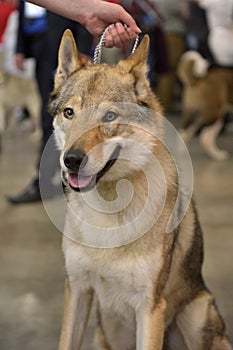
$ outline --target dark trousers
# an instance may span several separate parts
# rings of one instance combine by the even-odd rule
[[[34,181],[34,185],[39,188],[39,171],[40,175],[46,177],[49,183],[56,171],[57,167],[57,161],[53,163],[53,159],[57,159],[55,146],[51,151],[55,154],[51,154],[51,161],[44,164],[40,162],[43,152],[47,142],[52,134],[52,127],[53,119],[49,113],[47,109],[50,92],[52,91],[53,85],[53,76],[54,64],[48,55],[48,40],[47,33],[44,34],[28,36],[26,41],[27,49],[27,56],[35,58],[35,75],[41,100],[40,120],[42,132],[42,136],[39,155],[37,165],[38,175]]]
[[[86,55],[90,54],[92,43],[92,36],[88,33],[86,29],[76,22],[67,19],[49,12],[48,13],[48,32],[44,35],[38,38],[31,43],[31,56],[35,58],[36,62],[36,77],[42,101],[41,114],[41,119],[42,137],[38,165],[38,174],[40,174],[40,182],[46,183],[49,186],[54,175],[58,168],[58,152],[56,149],[55,142],[51,138],[53,131],[53,119],[48,112],[48,108],[49,96],[53,89],[54,76],[57,66],[57,59],[59,46],[63,32],[68,28],[72,30],[80,51]],[[35,185],[39,187],[39,176],[35,180]],[[45,147],[48,143],[49,147]]]

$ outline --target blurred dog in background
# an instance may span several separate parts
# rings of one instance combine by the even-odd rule
[[[24,108],[28,111],[30,118],[32,126],[32,130],[37,131],[39,130],[39,125],[40,105],[41,103],[36,82],[33,78],[27,78],[16,76],[7,72],[0,70],[0,148],[1,144],[2,135],[10,121],[12,117],[16,107],[20,107]]]
[[[216,140],[224,125],[224,118],[227,112],[233,112],[233,70],[229,68],[213,67],[209,69],[209,62],[205,59],[196,51],[187,51],[181,58],[178,68],[178,76],[184,86],[182,100],[182,105],[183,129],[181,133],[186,143],[198,132],[200,142],[207,154],[212,158],[216,160],[223,160],[229,157],[228,151],[220,150],[217,145]]]

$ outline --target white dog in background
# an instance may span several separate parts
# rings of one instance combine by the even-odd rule
[[[39,135],[39,119],[41,102],[36,82],[34,78],[34,61],[31,59],[25,61],[25,68],[23,72],[20,72],[16,67],[14,63],[14,50],[16,39],[16,29],[18,12],[14,11],[11,15],[8,20],[7,26],[5,31],[3,44],[0,48],[0,143],[2,135],[15,111],[16,107],[26,108],[29,114],[32,128]]]

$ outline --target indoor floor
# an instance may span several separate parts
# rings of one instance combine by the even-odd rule
[[[61,235],[50,221],[41,203],[27,205],[13,206],[6,202],[5,195],[10,194],[18,194],[29,182],[33,175],[37,152],[37,146],[28,135],[28,131],[12,128],[3,136],[2,152],[0,156],[0,309],[0,350],[56,350],[58,344],[62,313],[64,276],[64,263],[61,248]],[[201,223],[204,231],[205,253],[204,274],[208,287],[215,295],[219,310],[225,320],[229,336],[233,341],[233,160],[233,131],[231,127],[219,139],[219,145],[231,152],[231,159],[218,162],[208,158],[198,144],[197,139],[193,139],[189,147],[191,155],[195,177],[194,184],[194,192]],[[95,320],[93,313],[82,350],[92,350],[92,333]],[[171,116],[171,120],[176,122],[177,116]]]

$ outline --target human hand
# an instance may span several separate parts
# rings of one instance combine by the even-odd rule
[[[116,47],[121,48],[128,42],[136,39],[137,34],[136,32],[132,32],[132,30],[128,27],[119,22],[116,22],[118,23],[111,24],[108,28],[106,35],[105,47],[111,48],[112,47]]]
[[[112,3],[96,0],[96,6],[92,4],[95,9],[86,16],[80,18],[80,22],[86,27],[89,32],[95,36],[98,36],[102,34],[107,26],[111,25],[110,26],[106,34],[106,38],[105,47],[122,47],[128,42],[136,39],[136,37],[141,31],[132,17],[124,10],[122,6]]]

